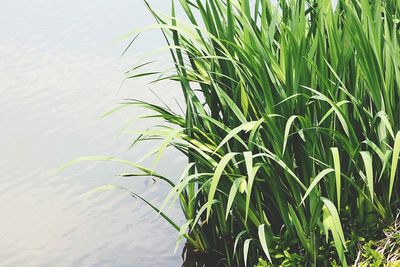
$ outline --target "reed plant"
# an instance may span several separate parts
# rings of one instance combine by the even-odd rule
[[[179,83],[185,100],[183,113],[158,105],[133,99],[127,100],[125,104],[145,107],[152,112],[151,118],[159,118],[165,122],[162,126],[158,124],[140,134],[133,143],[162,140],[159,149],[149,152],[158,160],[167,147],[173,147],[187,156],[188,164],[181,178],[167,178],[145,167],[129,163],[142,171],[124,176],[153,176],[168,183],[171,189],[163,204],[157,207],[143,199],[177,230],[179,238],[187,241],[187,254],[207,260],[209,266],[253,266],[260,262],[275,266],[347,266],[356,261],[358,242],[372,240],[382,235],[382,229],[393,222],[399,203],[400,104],[400,2],[396,0],[339,0],[335,3],[328,0],[281,0],[276,2],[267,0],[173,0],[170,15],[157,13],[146,3],[157,24],[149,27],[162,30],[175,70],[168,70],[155,77],[156,72],[141,72],[142,63],[128,72],[128,79],[151,75],[153,82],[169,80]],[[179,225],[167,216],[168,206],[178,200],[185,218],[183,225]],[[177,4],[186,17],[176,18]]]

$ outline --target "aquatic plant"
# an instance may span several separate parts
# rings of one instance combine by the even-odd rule
[[[188,164],[181,179],[170,179],[136,164],[131,164],[143,172],[135,175],[153,176],[168,183],[172,188],[161,207],[157,207],[141,198],[178,230],[179,238],[187,241],[188,255],[209,260],[209,264],[235,266],[254,265],[260,262],[286,266],[325,266],[338,264],[342,266],[355,261],[357,246],[360,240],[371,240],[382,234],[382,229],[394,221],[394,215],[399,206],[399,173],[398,162],[400,150],[400,54],[399,37],[400,1],[338,0],[336,4],[328,0],[281,0],[276,3],[266,0],[172,0],[171,15],[159,14],[146,4],[157,22],[157,28],[163,32],[174,66],[174,71],[162,72],[162,76],[154,76],[157,72],[140,72],[141,64],[128,72],[128,78],[153,77],[155,82],[167,79],[179,83],[185,100],[185,109],[183,114],[166,107],[138,100],[127,100],[125,104],[142,106],[153,112],[152,118],[162,119],[164,123],[141,133],[134,143],[163,139],[158,150],[151,154],[158,160],[167,147],[174,147],[187,157]],[[186,222],[179,226],[167,216],[165,208],[175,201],[179,201]],[[176,18],[176,3],[187,18]]]

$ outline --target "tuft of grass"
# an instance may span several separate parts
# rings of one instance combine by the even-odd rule
[[[188,166],[180,179],[155,177],[169,182],[171,190],[160,208],[150,206],[159,212],[164,212],[167,206],[179,200],[185,220],[181,227],[161,213],[177,230],[181,239],[186,237],[188,250],[213,259],[213,264],[232,266],[252,266],[259,263],[287,266],[291,264],[310,266],[347,265],[356,259],[356,247],[359,239],[370,240],[380,235],[384,226],[394,222],[394,213],[399,207],[400,104],[400,2],[396,0],[338,0],[335,8],[329,0],[281,0],[276,2],[265,0],[181,0],[172,2],[170,15],[159,14],[146,2],[147,7],[158,23],[148,28],[159,28],[163,33],[175,67],[173,71],[141,72],[136,68],[127,75],[132,78],[147,76],[154,77],[154,82],[167,79],[179,83],[185,100],[183,115],[165,107],[137,100],[127,100],[125,105],[144,106],[165,123],[143,132],[136,138],[134,143],[162,139],[162,143],[157,151],[152,153],[157,161],[167,147],[174,147],[188,158]],[[187,18],[176,18],[177,4]],[[147,176],[154,174],[149,168],[139,167]]]

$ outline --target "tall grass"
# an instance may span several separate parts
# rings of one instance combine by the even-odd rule
[[[175,69],[154,78],[154,82],[167,79],[179,82],[186,104],[184,114],[176,113],[169,108],[131,99],[127,104],[144,106],[152,111],[155,117],[163,119],[166,124],[144,131],[135,142],[163,139],[160,148],[154,154],[157,159],[167,147],[172,146],[188,157],[188,165],[181,179],[168,179],[141,166],[144,175],[153,175],[166,181],[171,185],[171,190],[161,207],[151,206],[179,231],[179,238],[186,238],[190,254],[202,254],[215,265],[242,266],[256,264],[260,256],[272,264],[290,266],[325,266],[337,264],[345,267],[355,261],[357,245],[360,241],[373,239],[382,234],[382,228],[394,220],[396,210],[400,208],[399,197],[398,162],[400,150],[400,29],[400,2],[396,0],[339,0],[334,8],[330,0],[280,0],[278,4],[265,0],[181,0],[172,2],[170,16],[158,14],[146,3],[157,22],[157,26],[164,35]],[[166,215],[167,207],[175,201],[179,201],[186,220],[180,227]],[[179,19],[174,15],[177,3],[188,17]],[[128,77],[153,75],[135,68]]]

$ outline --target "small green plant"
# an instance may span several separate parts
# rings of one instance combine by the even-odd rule
[[[399,214],[395,221],[388,228],[383,231],[384,237],[378,240],[372,241],[372,240],[362,245],[361,250],[360,250],[356,261],[355,266],[367,267],[368,266],[373,266],[380,267],[378,266],[393,267],[400,266],[400,225]]]
[[[376,250],[374,246],[375,246],[374,241],[370,241],[363,246],[363,251],[362,256],[365,260],[361,263],[356,265],[356,266],[360,266],[367,267],[365,266],[377,267],[382,266],[382,264],[384,260],[384,256],[381,252]]]
[[[172,1],[171,15],[163,15],[156,12],[146,3],[158,24],[150,28],[159,28],[164,35],[175,69],[154,78],[154,82],[167,79],[180,83],[185,101],[184,113],[180,113],[169,108],[137,100],[126,100],[126,105],[142,106],[153,112],[152,118],[158,118],[166,122],[141,133],[134,143],[162,139],[159,149],[151,153],[158,161],[167,147],[174,147],[187,157],[188,165],[180,179],[167,178],[143,166],[118,160],[142,171],[123,176],[152,176],[169,184],[172,188],[161,207],[157,207],[143,199],[177,230],[180,239],[186,239],[190,250],[214,260],[212,265],[251,266],[267,262],[275,266],[347,266],[356,259],[356,241],[361,237],[367,241],[373,240],[382,233],[383,227],[394,221],[394,213],[400,206],[399,202],[400,104],[400,54],[399,37],[400,1],[338,0],[336,6],[329,0],[281,0],[276,4],[267,0],[180,0],[179,4],[187,18],[183,20],[176,17],[176,1]],[[166,207],[179,200],[186,222],[179,226],[166,215]],[[156,73],[139,71],[143,63],[132,69],[127,78],[136,78]],[[380,258],[371,250],[366,250],[366,257]]]

